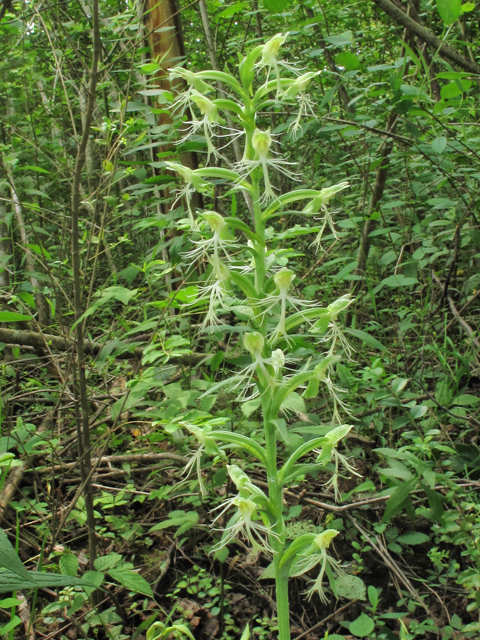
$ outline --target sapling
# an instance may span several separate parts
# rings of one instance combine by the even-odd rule
[[[205,493],[200,464],[202,454],[215,456],[219,462],[229,449],[241,450],[266,474],[268,488],[264,493],[238,465],[227,466],[229,475],[238,492],[216,509],[214,529],[226,518],[221,539],[211,549],[217,551],[242,535],[254,551],[270,555],[274,566],[280,640],[290,640],[288,579],[319,567],[319,573],[307,593],[310,598],[315,592],[326,602],[325,578],[335,590],[335,578],[344,571],[328,550],[338,531],[329,528],[319,534],[306,534],[287,544],[282,492],[303,477],[312,464],[332,477],[326,485],[333,487],[336,499],[340,498],[338,479],[342,473],[356,473],[349,461],[336,449],[352,428],[350,424],[343,424],[342,414],[349,412],[341,397],[342,390],[332,382],[338,361],[352,358],[353,350],[343,334],[338,317],[352,301],[346,295],[324,307],[301,298],[295,289],[296,274],[275,249],[267,247],[267,238],[274,238],[275,217],[292,215],[308,222],[321,215],[321,225],[305,229],[317,235],[313,244],[320,250],[322,236],[327,227],[337,236],[328,202],[349,185],[345,182],[311,190],[298,184],[297,167],[273,152],[270,128],[262,126],[262,111],[273,104],[294,110],[289,125],[293,136],[298,135],[303,116],[313,115],[314,103],[307,93],[317,73],[301,74],[297,67],[283,60],[281,49],[288,35],[278,34],[239,59],[239,80],[230,72],[172,70],[172,77],[183,77],[188,87],[175,104],[176,109],[188,108],[191,115],[189,136],[201,128],[207,141],[207,160],[220,157],[213,144],[227,118],[236,128],[229,135],[243,134],[244,155],[232,168],[208,167],[192,170],[170,161],[168,168],[176,172],[182,185],[178,194],[186,203],[189,219],[182,221],[182,228],[190,227],[193,249],[183,255],[187,263],[200,259],[208,266],[195,303],[196,313],[207,305],[201,331],[222,331],[222,318],[233,313],[241,304],[243,320],[239,324],[243,338],[240,343],[252,362],[225,381],[211,387],[204,395],[215,393],[221,387],[234,390],[240,399],[259,398],[263,424],[263,437],[260,441],[224,428],[218,418],[201,418],[194,424],[179,420],[178,424],[196,437],[199,447],[184,471],[188,474],[196,468],[201,492]],[[300,393],[307,399],[316,397],[322,387],[332,399],[334,407],[331,423],[310,432],[314,436],[283,457],[281,444],[289,439],[283,416]],[[193,211],[192,192],[201,191],[206,202],[213,193],[213,180],[229,183],[229,194],[243,189],[252,205],[252,225],[235,216],[227,217],[211,210]],[[295,189],[282,194],[275,181],[278,171],[294,183]],[[303,346],[307,340],[312,346],[306,359],[298,349],[297,336],[300,330]],[[221,98],[214,98],[216,81],[226,89]]]

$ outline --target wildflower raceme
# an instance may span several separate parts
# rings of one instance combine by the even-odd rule
[[[311,469],[335,500],[340,500],[342,474],[358,475],[347,456],[337,450],[353,427],[343,423],[351,412],[342,398],[344,390],[334,382],[338,366],[355,354],[344,334],[340,316],[353,301],[347,294],[325,303],[302,294],[305,251],[300,237],[313,233],[315,250],[322,251],[322,238],[328,228],[333,239],[339,239],[328,204],[349,186],[346,182],[309,187],[298,184],[301,169],[280,155],[281,140],[271,134],[271,104],[287,113],[289,121],[282,129],[291,141],[303,135],[302,120],[315,117],[315,102],[310,93],[318,73],[305,73],[285,60],[284,49],[288,34],[279,34],[240,57],[238,77],[227,71],[207,70],[196,73],[180,68],[173,69],[170,77],[183,79],[188,87],[172,106],[189,118],[180,134],[183,141],[203,133],[205,153],[200,168],[191,169],[170,160],[164,165],[177,174],[181,186],[175,195],[188,212],[188,220],[178,221],[182,229],[189,229],[178,270],[184,269],[185,285],[191,289],[184,307],[204,316],[194,328],[211,333],[206,337],[207,363],[216,358],[214,346],[224,340],[232,358],[225,362],[225,371],[233,367],[233,374],[222,377],[214,366],[209,380],[201,380],[199,420],[174,418],[166,428],[171,434],[177,429],[186,430],[197,447],[183,473],[205,500],[216,495],[216,489],[204,481],[206,459],[213,458],[217,466],[228,455],[229,489],[234,485],[237,493],[226,497],[214,509],[214,530],[221,531],[221,539],[212,541],[211,550],[217,551],[242,539],[253,552],[269,556],[276,582],[279,640],[290,640],[288,578],[307,574],[320,567],[308,596],[326,600],[326,577],[335,594],[335,579],[345,571],[328,551],[337,531],[333,529],[298,537],[291,543],[287,537],[282,491],[304,480]],[[255,415],[263,426],[253,431],[241,432],[235,412],[219,426],[218,419],[208,413],[220,390],[230,393],[231,402],[240,402],[245,416]],[[237,161],[218,151],[225,138],[237,136],[245,146]],[[287,420],[295,413],[311,423],[303,429],[293,429]],[[299,250],[281,245],[281,237],[297,238]],[[203,195],[201,206],[194,206],[194,192]],[[221,97],[216,98],[216,83],[222,83]],[[310,410],[305,403],[312,403],[321,416]],[[321,226],[309,226],[319,215]],[[198,274],[192,276],[192,266],[199,264]],[[257,486],[254,472],[264,479]],[[191,286],[197,286],[192,303]]]

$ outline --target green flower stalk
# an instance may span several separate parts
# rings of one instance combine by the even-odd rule
[[[184,185],[177,197],[185,197],[191,221],[190,230],[194,233],[192,250],[183,255],[189,267],[193,260],[208,260],[209,270],[193,304],[207,306],[201,330],[209,326],[218,333],[221,315],[238,313],[243,319],[233,335],[244,335],[237,345],[252,361],[229,378],[210,385],[201,398],[225,388],[235,392],[238,401],[258,397],[263,424],[263,438],[257,440],[235,430],[219,429],[214,422],[218,418],[209,418],[199,426],[184,422],[184,427],[196,436],[199,446],[184,471],[188,474],[196,469],[201,495],[206,491],[200,474],[202,455],[223,456],[228,449],[266,474],[268,489],[261,490],[238,465],[230,464],[226,469],[238,493],[216,508],[215,524],[232,511],[232,515],[222,530],[221,540],[212,546],[213,552],[243,537],[255,553],[264,553],[272,557],[275,575],[279,631],[279,640],[290,640],[290,622],[288,598],[288,578],[306,573],[319,565],[321,570],[308,595],[318,594],[325,602],[324,579],[326,575],[334,590],[335,577],[342,573],[341,564],[328,554],[328,548],[337,531],[328,530],[317,536],[309,534],[289,543],[286,537],[283,499],[284,489],[299,481],[305,472],[304,462],[317,463],[319,471],[331,474],[328,483],[339,500],[338,479],[343,471],[358,475],[346,457],[338,452],[338,445],[349,433],[351,426],[341,424],[324,435],[307,439],[284,457],[282,443],[289,441],[287,414],[293,398],[298,404],[300,392],[305,400],[316,398],[322,385],[334,400],[333,423],[341,423],[340,411],[349,411],[339,394],[343,391],[334,384],[335,365],[354,352],[342,334],[338,318],[351,302],[350,296],[343,296],[325,308],[292,292],[296,272],[272,242],[267,251],[267,241],[274,233],[275,216],[298,215],[307,220],[321,212],[323,225],[315,242],[319,247],[324,229],[328,226],[334,232],[333,221],[327,209],[328,203],[349,185],[345,182],[320,189],[298,188],[282,194],[274,183],[275,172],[279,171],[288,178],[287,183],[298,178],[291,165],[272,151],[272,132],[261,123],[266,121],[262,109],[274,100],[288,108],[297,103],[298,113],[290,130],[296,136],[301,118],[313,110],[307,90],[317,73],[299,74],[295,66],[279,59],[279,53],[287,34],[277,34],[264,45],[257,46],[239,61],[239,79],[229,73],[212,70],[194,74],[186,70],[173,71],[188,82],[187,94],[176,102],[176,109],[187,105],[203,114],[193,128],[203,127],[207,148],[207,163],[215,155],[208,143],[227,114],[245,138],[244,158],[232,170],[207,166],[192,171],[176,163],[167,163],[168,168],[177,172]],[[235,217],[225,217],[214,211],[197,212],[200,230],[190,203],[195,189],[208,197],[214,194],[210,179],[229,183],[228,192],[243,190],[253,204],[253,225],[250,212],[237,211]],[[220,100],[205,96],[211,92],[210,83],[222,82],[226,90]],[[255,85],[258,69],[266,69],[267,79],[259,86]],[[329,342],[327,353],[315,353],[316,345]]]

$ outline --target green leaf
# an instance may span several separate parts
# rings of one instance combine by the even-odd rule
[[[383,351],[388,351],[388,349],[379,341],[375,338],[369,334],[361,330],[348,328],[344,328],[343,331],[361,340],[373,348]]]
[[[285,420],[280,418],[281,419],[272,419],[271,422],[274,425],[283,441],[287,444],[289,443],[289,436],[287,428],[286,421]]]
[[[140,72],[144,74],[148,75],[152,74],[161,69],[160,65],[154,62],[143,65],[140,69]]]
[[[249,418],[251,414],[259,408],[261,404],[261,398],[258,398],[248,401],[242,403],[241,408],[242,412],[245,417],[245,418]]]
[[[280,13],[284,11],[288,6],[291,0],[264,0],[264,7],[271,13]]]
[[[445,136],[442,136],[438,137],[432,141],[431,146],[433,151],[438,154],[442,154],[447,144],[447,140]]]
[[[377,589],[372,585],[369,585],[368,590],[368,598],[372,607],[375,609],[377,608],[379,601],[379,593]]]
[[[108,571],[108,575],[113,579],[129,590],[146,596],[153,597],[153,592],[147,581],[140,575],[134,571],[129,569],[112,569]]]
[[[13,591],[29,589],[74,586],[80,586],[89,587],[90,583],[83,578],[79,578],[54,574],[49,574],[44,572],[28,571],[26,578],[6,569],[0,569],[0,593],[9,593]]]
[[[3,636],[8,634],[14,629],[21,624],[21,620],[18,616],[14,615],[7,624],[0,628],[0,635]]]
[[[0,601],[0,607],[6,609],[4,608],[9,608],[15,606],[21,605],[22,601],[12,597],[1,600]]]
[[[480,397],[467,394],[463,394],[456,397],[452,402],[452,404],[463,406],[473,406],[480,403]]]
[[[458,19],[461,14],[462,10],[461,4],[461,0],[436,0],[437,9],[443,22],[447,25],[452,25]]]
[[[326,41],[336,46],[343,46],[351,44],[353,41],[353,35],[351,31],[345,31],[338,35],[324,37]]]
[[[343,67],[347,71],[352,71],[357,69],[360,67],[360,63],[357,57],[352,53],[348,51],[343,51],[335,56],[335,62],[339,67]]]
[[[113,569],[119,564],[123,562],[122,556],[119,553],[113,552],[104,556],[100,556],[95,560],[94,564],[96,571],[104,572],[108,572],[109,569]]]
[[[72,553],[66,553],[60,557],[59,566],[61,574],[68,576],[76,576],[79,564],[78,558]]]
[[[411,407],[410,412],[411,417],[415,420],[416,419],[418,419],[422,417],[427,413],[428,409],[425,405],[421,405],[417,406],[418,405]]]
[[[364,581],[357,576],[346,574],[336,578],[335,583],[335,590],[338,596],[352,600],[366,600],[366,589]]]
[[[461,7],[461,13],[462,15],[465,13],[473,11],[475,7],[475,3],[471,2],[465,2]]]
[[[417,482],[416,477],[411,480],[407,481],[396,487],[387,501],[383,519],[384,522],[389,520],[400,511],[401,511],[405,503],[409,497],[410,492],[414,490]]]
[[[416,545],[425,543],[430,541],[430,537],[424,533],[418,532],[409,532],[398,537],[397,542],[408,545]]]
[[[169,514],[170,518],[153,526],[149,531],[151,532],[161,530],[172,527],[179,527],[175,535],[177,536],[184,533],[194,526],[198,522],[199,516],[197,512],[186,512],[178,510]]]
[[[368,616],[363,612],[359,617],[350,624],[349,629],[350,633],[357,637],[364,637],[370,634],[374,629],[375,625],[373,619]]]
[[[27,321],[31,321],[32,318],[29,316],[14,312],[6,311],[2,311],[0,314],[0,322],[14,322]]]
[[[9,572],[12,572],[18,576],[28,581],[30,578],[29,573],[18,556],[7,535],[0,527],[0,568],[9,568]]]
[[[414,285],[418,284],[418,279],[411,277],[407,277],[402,274],[398,274],[389,277],[381,281],[381,285],[385,285],[393,288],[396,287],[401,287]]]
[[[291,392],[281,405],[281,410],[292,411],[296,413],[306,413],[306,408],[304,399],[296,392]]]
[[[225,355],[223,351],[219,350],[213,357],[210,362],[210,367],[212,372],[216,372],[219,368],[224,359]]]

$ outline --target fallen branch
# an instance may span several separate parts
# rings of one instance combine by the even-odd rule
[[[58,351],[68,351],[74,347],[75,341],[69,337],[65,337],[28,331],[0,328],[0,341],[7,344],[33,347],[38,349],[45,348],[47,344],[53,347]],[[168,362],[192,365],[198,364],[209,355],[193,353],[176,357],[172,357]],[[143,347],[138,346],[118,354],[114,357],[126,359],[134,357],[138,359],[142,359],[144,351]],[[105,344],[93,341],[84,340],[84,350],[86,354],[99,354]]]
[[[103,463],[110,465],[115,463],[120,464],[126,462],[138,462],[151,463],[163,460],[171,460],[184,465],[188,463],[189,458],[173,453],[165,452],[163,453],[128,454],[122,455],[103,456],[100,458],[91,457],[92,466]],[[39,473],[47,473],[70,470],[78,465],[78,461],[59,465],[51,467],[38,467],[34,470]]]

